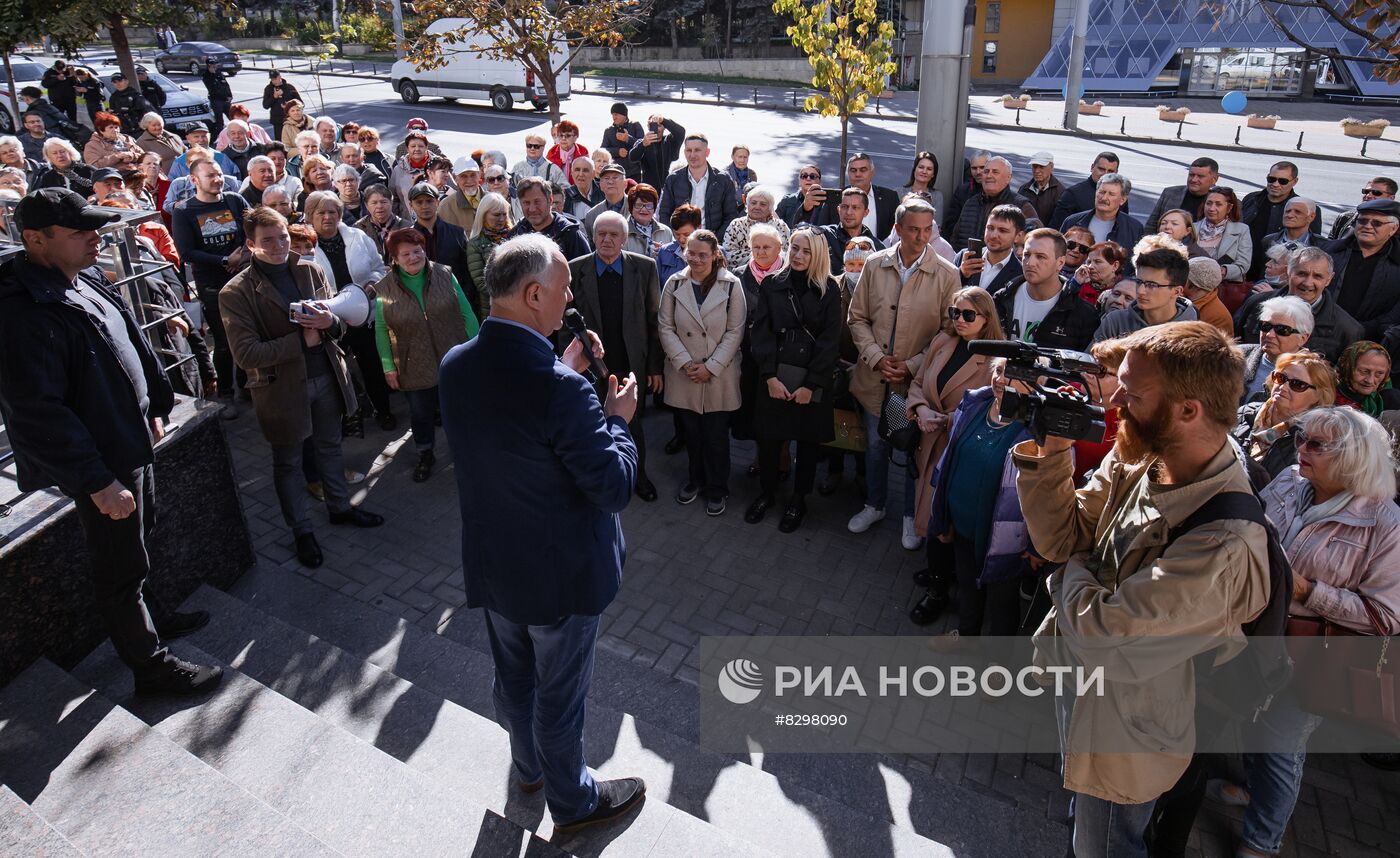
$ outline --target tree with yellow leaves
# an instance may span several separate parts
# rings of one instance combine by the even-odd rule
[[[560,120],[559,78],[584,46],[618,47],[624,42],[623,26],[636,22],[647,4],[636,0],[419,0],[414,6],[419,19],[430,21],[446,18],[466,19],[461,27],[422,36],[410,49],[408,57],[419,69],[441,68],[447,63],[443,46],[464,45],[464,49],[475,50],[486,58],[517,63],[532,74],[545,93],[552,123]]]
[[[786,31],[794,45],[805,53],[813,69],[812,86],[823,93],[810,96],[804,102],[804,109],[827,117],[838,116],[841,121],[841,165],[846,163],[849,119],[863,110],[868,99],[882,92],[889,76],[897,70],[892,58],[893,23],[878,20],[876,0],[822,0],[812,3],[801,0],[775,0],[773,8],[776,13],[791,16],[794,22]]]

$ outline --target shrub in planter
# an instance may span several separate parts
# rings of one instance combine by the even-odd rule
[[[1390,125],[1386,119],[1376,119],[1365,121],[1349,117],[1340,121],[1343,132],[1346,136],[1358,138],[1378,138],[1382,136],[1385,130]]]
[[[1082,115],[1101,115],[1104,104],[1101,100],[1091,103],[1081,100],[1079,104],[1078,112]]]
[[[1273,130],[1281,117],[1276,115],[1262,115],[1250,114],[1247,118],[1247,127],[1255,129],[1268,130]]]
[[[1001,99],[1004,107],[1008,109],[1025,109],[1029,104],[1031,97],[1029,94],[1023,93],[1018,96],[1013,96],[1008,94],[1003,95]]]
[[[1164,105],[1158,105],[1157,108],[1159,119],[1166,122],[1183,122],[1191,112],[1189,108],[1184,106],[1174,108]]]

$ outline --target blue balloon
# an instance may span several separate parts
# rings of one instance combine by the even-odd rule
[[[1239,91],[1232,91],[1227,93],[1222,97],[1221,102],[1222,109],[1227,113],[1232,114],[1239,114],[1243,113],[1247,106],[1248,100],[1245,94]]]

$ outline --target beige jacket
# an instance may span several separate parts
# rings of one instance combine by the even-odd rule
[[[930,517],[934,489],[930,482],[932,472],[948,444],[952,416],[968,391],[989,385],[991,381],[991,357],[974,354],[950,377],[944,388],[938,388],[938,377],[956,349],[959,341],[957,335],[942,332],[932,340],[907,395],[907,412],[911,420],[917,421],[917,407],[926,406],[949,417],[948,423],[932,432],[922,433],[917,453],[919,475],[916,481],[915,529],[919,536],[925,536]]]
[[[443,199],[439,209],[438,216],[448,222],[460,227],[470,236],[474,227],[477,209],[485,193],[479,192],[475,198],[468,198],[459,190],[454,190]]]
[[[658,332],[661,348],[665,355],[664,379],[665,403],[701,414],[738,410],[741,401],[739,352],[748,317],[744,290],[738,278],[722,267],[703,304],[698,307],[687,269],[672,275],[662,289],[658,312]],[[681,369],[689,361],[702,361],[713,377],[708,383],[700,384],[691,381]]]
[[[877,368],[880,360],[889,355],[907,362],[910,378],[917,374],[925,358],[924,352],[940,329],[953,294],[962,286],[957,270],[930,247],[925,250],[922,260],[902,289],[897,264],[899,250],[897,246],[871,254],[855,288],[848,315],[849,328],[859,359],[852,372],[851,392],[867,411],[878,415],[884,396],[884,381]],[[896,387],[897,392],[904,393],[908,386],[907,382]],[[889,349],[892,330],[895,334],[893,351]]]
[[[1070,450],[1038,459],[1033,441],[1013,447],[1019,496],[1032,542],[1040,556],[1066,565],[1048,580],[1054,606],[1035,636],[1038,664],[1104,666],[1105,695],[1080,697],[1074,704],[1065,745],[1064,787],[1117,803],[1138,804],[1157,798],[1175,784],[1188,765],[1195,745],[1195,685],[1193,656],[1214,650],[1217,665],[1234,657],[1247,645],[1240,626],[1257,616],[1267,604],[1269,581],[1266,532],[1257,524],[1232,519],[1202,526],[1182,535],[1163,553],[1168,532],[1218,492],[1252,490],[1233,443],[1226,441],[1195,482],[1177,487],[1152,487],[1152,502],[1159,514],[1143,522],[1123,550],[1116,577],[1099,570],[1102,545],[1124,499],[1156,463],[1122,464],[1112,450],[1082,488],[1075,491]],[[1179,639],[1181,645],[1159,646],[1165,638]]]

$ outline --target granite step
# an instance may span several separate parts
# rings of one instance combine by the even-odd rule
[[[519,855],[527,832],[463,796],[446,794],[422,774],[182,640],[172,647],[184,659],[226,667],[224,682],[217,693],[195,705],[184,700],[133,698],[130,672],[124,669],[110,642],[103,644],[71,672],[114,701],[164,735],[343,855],[370,857],[396,855],[432,856],[460,855],[467,844],[474,844],[478,855]]]
[[[814,855],[946,854],[947,849],[961,856],[1037,855],[1063,853],[1068,830],[1040,809],[1020,806],[991,791],[975,789],[871,755],[770,754],[762,758],[717,753],[698,747],[698,689],[598,646],[585,739],[587,759],[605,777],[636,773],[647,778],[651,795],[663,788],[665,801],[777,854]],[[230,591],[254,606],[312,633],[447,700],[492,718],[491,679],[493,670],[480,611],[460,612],[439,635],[301,576],[255,568]]]
[[[249,677],[426,776],[441,794],[491,810],[555,849],[574,855],[663,856],[757,856],[769,853],[667,804],[649,788],[648,799],[625,825],[598,827],[567,836],[556,836],[541,795],[526,796],[512,785],[508,737],[493,720],[449,701],[332,644],[212,588],[202,588],[185,603],[187,609],[209,610],[211,623],[185,640]],[[545,854],[533,837],[527,855]]]
[[[92,856],[295,856],[335,856],[335,851],[110,700],[42,658],[0,691],[0,782],[5,784],[75,848]]]
[[[5,786],[0,786],[0,856],[25,856],[29,858],[82,858],[83,854],[21,799]]]

